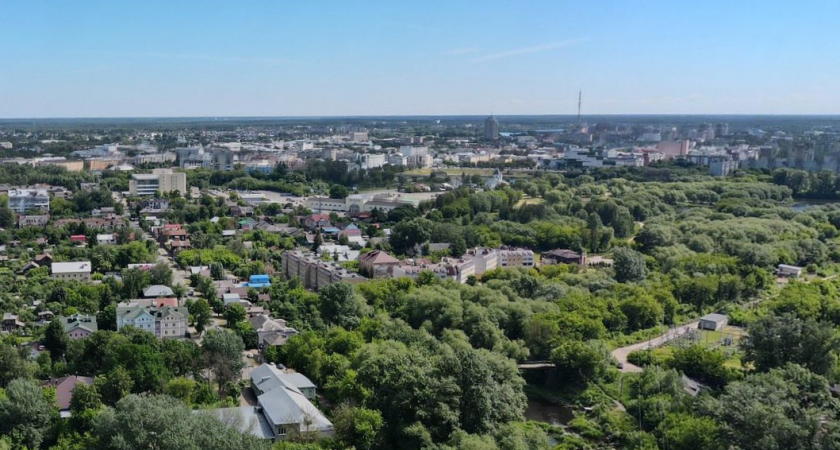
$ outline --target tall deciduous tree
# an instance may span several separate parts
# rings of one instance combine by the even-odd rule
[[[333,415],[333,421],[336,431],[336,433],[342,444],[348,448],[354,448],[358,450],[371,450],[377,448],[381,440],[381,430],[383,426],[383,418],[380,412],[362,407],[354,407],[344,404],[336,409]]]
[[[25,447],[33,449],[39,448],[41,444],[46,438],[53,420],[57,418],[56,409],[42,388],[37,385],[34,381],[19,379],[13,381],[7,386],[4,397],[0,398],[0,431],[3,435],[10,436],[17,449]]]
[[[345,283],[336,283],[325,287],[319,293],[321,315],[328,325],[337,325],[346,328],[351,329],[358,325],[361,317],[362,310],[361,301],[356,295],[352,286]]]
[[[741,347],[745,353],[744,360],[753,363],[758,371],[765,371],[791,363],[799,364],[818,374],[827,375],[835,366],[838,352],[840,352],[840,342],[832,325],[818,322],[812,319],[804,320],[789,313],[780,315],[771,315],[759,319],[751,325],[749,335],[741,340]]]
[[[221,391],[228,382],[239,379],[241,370],[245,366],[241,356],[245,349],[244,343],[240,337],[232,331],[226,330],[209,330],[202,343],[202,348],[207,366],[215,375]]]
[[[239,431],[236,427],[242,424],[242,416],[232,418],[227,422],[220,420],[210,412],[196,414],[182,402],[169,396],[140,396],[132,395],[120,401],[115,408],[104,411],[95,420],[93,433],[100,443],[100,448],[111,450],[145,449],[170,450],[203,449],[236,450],[268,450],[271,446],[270,442]]]
[[[44,340],[44,345],[50,352],[54,360],[57,360],[63,357],[67,350],[69,343],[69,339],[60,320],[56,319],[50,322],[45,331]]]
[[[199,334],[204,332],[206,328],[211,322],[212,311],[208,302],[203,299],[198,299],[188,304],[188,309],[193,318],[195,328]]]
[[[76,431],[81,433],[91,429],[94,418],[102,406],[101,396],[94,385],[88,385],[84,383],[79,383],[74,386],[70,404],[71,416],[71,423]]]
[[[617,248],[614,253],[614,261],[615,277],[618,282],[636,282],[643,281],[646,276],[646,268],[644,258],[640,253],[626,248]]]
[[[169,286],[172,285],[173,278],[173,274],[171,268],[163,261],[159,261],[153,266],[149,272],[150,283],[156,285],[165,285]]]
[[[95,384],[97,391],[100,395],[102,401],[105,405],[112,406],[124,397],[130,394],[134,383],[129,373],[122,366],[117,366],[105,375],[96,377]]]
[[[232,329],[236,327],[240,322],[245,320],[247,313],[246,309],[240,304],[231,304],[226,307],[225,311],[224,316],[227,322],[227,326]]]

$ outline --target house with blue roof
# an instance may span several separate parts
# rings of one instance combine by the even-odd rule
[[[258,289],[271,286],[270,280],[268,275],[264,274],[256,274],[249,277],[249,282],[244,284],[248,287]]]

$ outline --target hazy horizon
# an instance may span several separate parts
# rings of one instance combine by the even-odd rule
[[[577,110],[578,91],[583,91],[583,115],[840,115],[836,54],[840,45],[833,18],[840,16],[840,3],[824,0],[751,4],[718,0],[693,3],[651,0],[642,3],[613,0],[589,4],[536,0],[522,4],[495,0],[459,2],[436,0],[414,3],[373,0],[359,4],[288,3],[260,1],[244,4],[221,1],[200,3],[152,1],[129,4],[90,0],[69,3],[31,2],[0,2],[0,14],[11,19],[0,31],[0,55],[5,67],[0,72],[0,119],[209,117],[380,117],[387,116],[574,115]]]

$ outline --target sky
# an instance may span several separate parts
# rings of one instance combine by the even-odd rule
[[[546,0],[380,0],[114,1],[0,0],[0,118],[99,117],[430,115],[493,114],[576,114],[578,91],[583,91],[583,114],[840,114],[840,3],[836,0],[600,0],[590,1]]]

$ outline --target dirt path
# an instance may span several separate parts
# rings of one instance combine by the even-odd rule
[[[686,333],[691,329],[696,329],[699,323],[696,321],[669,330],[665,333],[653,339],[624,347],[618,348],[612,351],[612,355],[623,367],[620,371],[626,373],[642,372],[643,369],[628,362],[626,357],[634,351],[658,347],[677,337]]]

